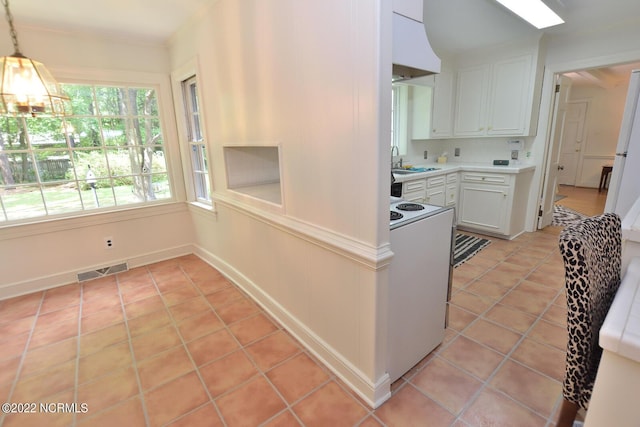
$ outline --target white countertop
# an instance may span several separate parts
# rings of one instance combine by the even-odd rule
[[[640,362],[640,257],[633,257],[630,262],[620,286],[600,332],[599,343],[602,348],[634,361]]]
[[[492,172],[499,173],[516,174],[535,169],[535,165],[531,164],[526,164],[502,166],[495,166],[489,163],[464,163],[451,162],[447,163],[436,163],[412,164],[413,167],[420,168],[440,168],[437,170],[422,172],[418,172],[406,174],[394,174],[396,182],[401,182],[409,180],[418,179],[435,176],[446,173],[461,171],[478,172]]]

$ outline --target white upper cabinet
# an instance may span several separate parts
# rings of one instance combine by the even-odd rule
[[[495,63],[492,70],[491,87],[488,109],[487,130],[487,135],[524,135],[528,133],[527,112],[531,111],[532,96],[530,95],[533,84],[531,76],[531,56],[527,55]]]
[[[430,137],[436,139],[449,137],[452,135],[453,123],[453,108],[454,96],[453,92],[454,84],[454,77],[452,73],[443,69],[441,73],[434,76],[435,80],[433,99],[433,106]]]
[[[393,0],[393,11],[397,13],[412,19],[419,22],[423,22],[423,0]]]
[[[487,94],[489,83],[489,65],[482,65],[471,67],[458,69],[454,131],[455,136],[483,136],[486,132],[486,112]]]
[[[497,61],[490,64],[475,65],[458,69],[455,113],[454,136],[460,137],[481,136],[528,136],[531,127],[532,111],[534,100],[534,77],[531,54]]]

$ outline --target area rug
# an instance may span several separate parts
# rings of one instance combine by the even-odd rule
[[[490,240],[464,234],[458,233],[455,238],[454,259],[454,268],[458,268],[457,267],[470,259],[480,251],[491,243]]]
[[[554,211],[551,226],[565,226],[573,224],[589,216],[560,205],[554,205]]]

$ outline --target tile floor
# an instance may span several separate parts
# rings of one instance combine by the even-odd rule
[[[450,322],[444,343],[392,386],[392,399],[373,411],[245,295],[212,268],[194,256],[182,257],[81,284],[73,284],[0,302],[0,402],[87,403],[88,412],[79,407],[71,412],[0,415],[0,426],[29,426],[276,426],[551,426],[560,400],[566,336],[562,262],[557,249],[557,228],[523,235],[512,241],[494,239],[490,246],[455,270]]]

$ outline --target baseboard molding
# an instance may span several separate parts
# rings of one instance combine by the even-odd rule
[[[126,262],[130,269],[193,253],[194,253],[194,246],[190,244],[188,245],[183,245],[152,252],[125,259],[117,259],[111,260],[106,263],[80,267],[80,268],[57,273],[16,283],[10,284],[0,287],[0,300],[16,297],[34,292],[41,291],[78,282],[78,273],[99,269],[112,265]]]
[[[194,253],[219,271],[248,294],[266,311],[272,316],[310,352],[321,361],[330,369],[369,405],[375,409],[390,397],[390,379],[387,373],[376,383],[371,382],[364,373],[347,360],[327,343],[248,278],[235,268],[216,256],[200,247],[196,247]]]

